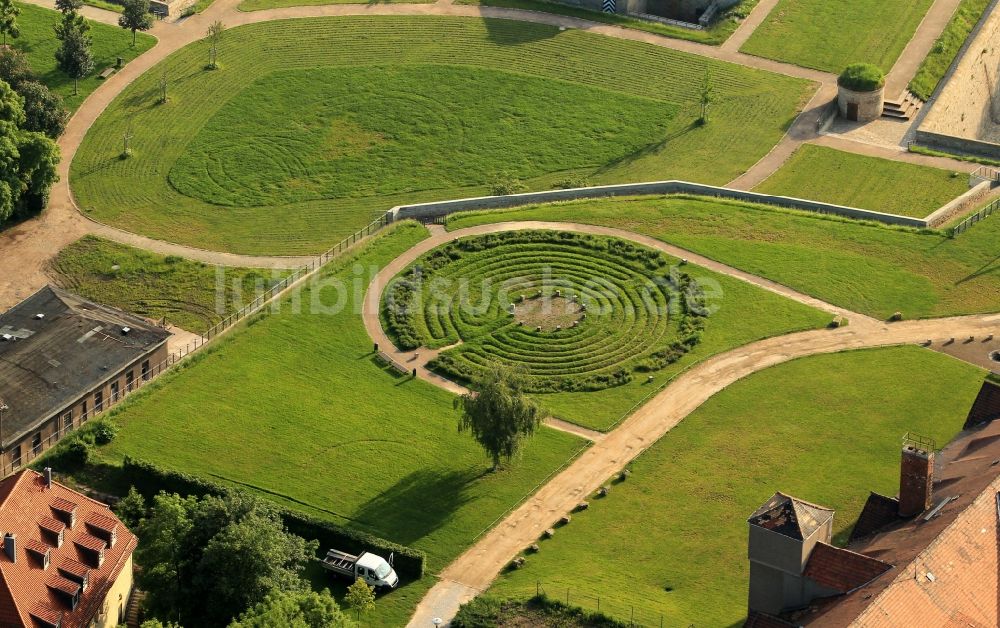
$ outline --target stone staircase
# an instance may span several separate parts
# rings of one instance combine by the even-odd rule
[[[923,101],[913,94],[908,90],[904,90],[902,94],[895,100],[886,99],[884,102],[882,117],[890,119],[906,121],[914,118],[924,104]]]
[[[129,599],[128,605],[126,609],[124,624],[129,628],[139,628],[142,619],[141,614],[141,608],[146,596],[145,592],[138,589],[134,589],[132,594]]]

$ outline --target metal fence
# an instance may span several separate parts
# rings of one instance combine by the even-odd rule
[[[598,595],[567,587],[551,584],[547,585],[538,580],[534,588],[512,593],[511,597],[522,598],[544,595],[549,599],[590,612],[597,612],[634,627],[661,628],[674,625],[677,622],[667,623],[667,619],[662,612],[611,596]]]
[[[300,281],[315,272],[365,238],[378,232],[392,221],[388,212],[347,237],[303,266],[293,270],[290,274],[235,312],[218,323],[186,345],[171,353],[163,360],[141,371],[138,379],[125,385],[116,395],[108,395],[103,403],[77,415],[75,406],[71,416],[67,416],[69,409],[54,418],[55,427],[47,437],[40,436],[46,429],[45,425],[32,437],[27,447],[22,447],[23,439],[17,442],[18,454],[12,461],[0,464],[0,478],[8,476],[27,465],[60,440],[95,417],[107,411],[190,355],[205,347],[215,338],[246,318],[260,311],[266,305],[292,288]],[[13,447],[2,450],[14,452]]]
[[[991,215],[1000,208],[1000,199],[997,199],[982,209],[967,217],[953,228],[953,232],[956,236],[966,231],[972,226],[983,220]]]

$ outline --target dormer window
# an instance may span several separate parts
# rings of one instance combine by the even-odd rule
[[[75,545],[81,550],[81,553],[85,558],[90,567],[95,568],[100,568],[103,563],[104,557],[104,551],[107,546],[106,542],[89,534],[80,534],[74,541]]]
[[[94,514],[87,519],[86,525],[89,533],[96,537],[105,541],[109,547],[113,547],[117,539],[117,531],[118,523],[116,519]]]
[[[55,548],[59,548],[62,546],[65,536],[66,525],[61,522],[49,517],[44,517],[38,521],[41,532],[42,539]]]
[[[78,604],[82,593],[80,584],[58,575],[52,575],[46,583],[47,587],[58,595],[58,596],[66,605],[70,611],[74,611]]]
[[[43,570],[47,569],[50,563],[51,555],[50,547],[39,541],[32,539],[28,539],[25,544],[25,548],[28,554],[37,564]]]
[[[69,559],[64,559],[60,564],[57,570],[61,576],[80,585],[82,593],[86,591],[88,584],[88,580],[89,568],[79,562]]]
[[[73,529],[75,522],[75,513],[78,505],[68,500],[60,498],[55,498],[51,504],[51,508],[53,512],[54,517],[65,524],[68,528]]]

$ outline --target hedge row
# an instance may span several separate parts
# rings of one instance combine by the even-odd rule
[[[369,551],[388,558],[390,553],[394,555],[394,569],[402,580],[419,580],[424,574],[425,553],[360,531],[349,529],[290,509],[278,508],[288,531],[304,538],[319,540],[321,551],[332,548],[353,553]],[[163,468],[153,463],[126,456],[123,463],[123,473],[142,495],[150,498],[162,491],[201,497],[207,495],[221,496],[238,490],[187,473]]]

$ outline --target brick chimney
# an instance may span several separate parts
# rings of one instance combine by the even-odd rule
[[[933,469],[935,456],[933,440],[912,434],[907,434],[903,441],[901,460],[898,514],[902,517],[910,517],[916,515],[931,507],[932,502]]]

